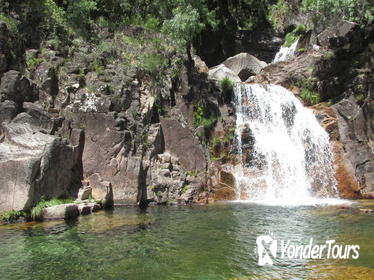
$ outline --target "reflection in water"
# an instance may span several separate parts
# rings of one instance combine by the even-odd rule
[[[238,203],[227,203],[210,206],[178,207],[156,207],[141,211],[135,208],[118,208],[111,212],[100,212],[93,215],[81,217],[68,225],[62,221],[55,222],[22,224],[0,227],[0,236],[1,240],[0,271],[1,279],[156,279],[352,279],[351,274],[358,279],[372,279],[374,275],[374,245],[372,239],[374,232],[374,221],[371,216],[360,212],[358,205],[351,209],[303,207],[272,207],[261,205]],[[276,259],[274,266],[258,267],[255,242],[258,235],[270,233],[274,233],[274,237],[284,240],[291,239],[293,243],[306,244],[312,236],[316,244],[321,244],[330,239],[335,239],[337,243],[361,245],[360,258],[356,260],[288,260]],[[374,204],[366,204],[366,208],[374,208]]]

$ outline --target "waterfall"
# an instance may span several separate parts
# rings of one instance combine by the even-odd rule
[[[280,86],[274,85],[244,84],[237,83],[234,88],[236,111],[237,116],[236,125],[236,150],[241,159],[235,170],[237,199],[284,205],[314,204],[321,198],[336,197],[337,192],[333,159],[329,144],[329,136],[319,124],[311,110],[304,108],[298,99],[291,92]]]
[[[298,40],[296,40],[292,45],[288,47],[284,47],[282,46],[278,52],[276,54],[274,59],[272,63],[280,62],[281,61],[285,61],[294,56],[298,44]]]

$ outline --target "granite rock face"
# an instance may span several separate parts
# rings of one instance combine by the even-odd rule
[[[176,120],[169,120],[162,117],[161,124],[163,133],[165,141],[165,150],[179,159],[181,165],[187,170],[200,171],[206,169],[206,162],[203,148],[188,128],[184,126]]]
[[[46,198],[75,195],[76,181],[81,176],[79,168],[80,160],[79,156],[82,143],[79,142],[75,145],[71,145],[65,140],[53,135],[47,134],[42,126],[38,125],[40,120],[26,113],[21,113],[14,118],[11,122],[2,124],[3,134],[3,139],[0,144],[0,166],[2,171],[2,175],[0,179],[0,187],[1,191],[0,200],[0,213],[11,209],[18,210],[27,210],[40,200],[43,195]]]
[[[360,188],[360,194],[364,197],[374,192],[374,147],[373,143],[374,139],[374,106],[373,102],[368,102],[361,107],[357,105],[355,98],[351,96],[350,98],[344,99],[335,105],[334,108],[337,113],[340,136],[340,141],[344,147],[344,157],[350,164]]]

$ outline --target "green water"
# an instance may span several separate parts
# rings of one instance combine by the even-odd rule
[[[273,207],[250,204],[230,203],[208,206],[178,207],[153,207],[143,211],[136,208],[118,208],[109,212],[101,212],[88,216],[80,217],[77,221],[66,223],[62,221],[54,222],[9,225],[0,227],[0,279],[28,279],[32,280],[49,279],[205,279],[374,279],[374,215],[360,212],[359,208],[374,208],[374,203],[355,205],[352,209],[301,207]],[[288,260],[277,259],[273,266],[258,267],[255,241],[257,236],[271,231],[279,239],[291,239],[296,242],[307,243],[312,236],[317,245],[333,238],[339,243],[361,245],[359,260]]]

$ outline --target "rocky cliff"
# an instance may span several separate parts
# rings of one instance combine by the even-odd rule
[[[236,49],[240,53],[209,69],[197,55],[190,61],[162,42],[169,40],[158,33],[130,25],[118,31],[97,27],[95,38],[91,40],[75,39],[59,46],[54,40],[43,40],[36,35],[26,42],[6,23],[0,20],[0,163],[3,175],[0,181],[0,213],[9,210],[28,210],[42,198],[77,196],[80,189],[89,185],[96,199],[113,199],[115,204],[135,205],[204,203],[214,200],[235,198],[235,179],[230,171],[239,156],[233,147],[234,137],[235,114],[232,102],[232,83],[223,78],[229,76],[232,81],[282,84],[304,100],[303,94],[316,92],[323,103],[313,107],[317,116],[330,135],[336,158],[336,169],[341,193],[345,198],[374,197],[373,134],[373,25],[363,28],[348,22],[343,22],[318,34],[305,33],[299,42],[297,56],[287,61],[268,65],[254,56],[270,63],[282,41],[271,32],[261,34],[239,31]],[[210,65],[217,60],[210,59]]]

